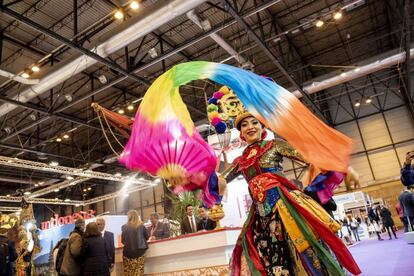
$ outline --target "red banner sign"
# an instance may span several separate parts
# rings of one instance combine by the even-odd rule
[[[45,221],[41,223],[41,229],[44,230],[56,227],[67,224],[74,224],[77,219],[79,218],[88,219],[93,218],[97,211],[93,210],[89,210],[87,211],[81,211],[68,216],[60,217],[59,215],[55,214],[56,215],[49,220],[51,221]]]

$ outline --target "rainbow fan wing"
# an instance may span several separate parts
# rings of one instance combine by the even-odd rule
[[[213,151],[197,132],[186,107],[179,94],[178,87],[173,85],[172,76],[174,69],[165,73],[156,80],[148,90],[137,113],[132,129],[132,134],[119,160],[131,170],[143,171],[169,179],[174,178],[186,178],[190,180],[185,189],[203,188],[216,166],[216,158]]]
[[[202,139],[196,130],[186,107],[179,94],[179,87],[193,80],[209,78],[223,85],[229,86],[237,95],[249,111],[274,131],[284,138],[303,155],[308,162],[323,170],[347,172],[348,161],[352,148],[352,140],[326,125],[315,116],[291,93],[274,83],[251,72],[227,65],[200,61],[195,61],[175,66],[156,79],[146,93],[135,119],[131,137],[120,159],[129,169],[144,171],[167,178],[184,176],[191,179],[192,184],[205,187],[207,179],[214,170],[216,163],[216,158],[213,151]]]

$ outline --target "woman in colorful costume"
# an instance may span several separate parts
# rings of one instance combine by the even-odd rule
[[[337,174],[328,174],[332,170],[343,175],[347,170],[350,155],[352,151],[352,140],[344,135],[326,125],[311,112],[291,93],[280,86],[251,72],[227,65],[201,61],[195,61],[174,66],[156,79],[146,93],[137,112],[132,128],[131,136],[119,159],[128,169],[141,171],[168,179],[174,192],[186,190],[203,189],[207,205],[215,202],[215,196],[210,193],[208,181],[214,173],[217,163],[217,159],[211,147],[205,142],[197,131],[179,92],[179,87],[196,79],[209,79],[231,88],[246,108],[256,118],[291,144],[312,166],[328,173],[324,176],[328,181]],[[360,270],[344,245],[333,233],[339,227],[319,205],[296,189],[294,185],[280,174],[282,154],[273,148],[279,143],[288,149],[288,144],[281,141],[264,142],[260,135],[256,140],[251,141],[244,154],[233,166],[233,172],[243,172],[248,180],[254,203],[232,257],[232,273],[239,276],[242,263],[246,263],[252,275],[282,274],[280,270],[288,271],[290,275],[307,273],[313,275],[343,275],[343,272],[324,245],[329,247],[343,267],[354,274],[359,274]],[[329,198],[335,185],[322,180],[315,188],[322,204]],[[272,224],[260,224],[260,217],[265,222],[272,219]],[[264,248],[269,242],[274,242],[264,250],[258,249],[258,245]],[[265,253],[273,258],[261,261]],[[254,233],[259,243],[255,244]],[[281,255],[270,253],[280,251]],[[258,128],[262,132],[260,122]],[[267,265],[266,261],[273,267]]]
[[[238,116],[235,123],[242,139],[248,143],[248,147],[244,151],[242,156],[236,159],[233,163],[220,177],[229,181],[242,172],[248,183],[253,203],[249,214],[234,250],[231,265],[232,275],[344,275],[343,271],[324,245],[328,245],[342,265],[354,274],[360,274],[359,269],[344,244],[334,234],[340,227],[320,205],[297,189],[295,185],[283,176],[281,163],[284,157],[304,162],[303,157],[286,142],[279,139],[268,141],[264,140],[266,132],[261,123],[249,113],[246,112]]]

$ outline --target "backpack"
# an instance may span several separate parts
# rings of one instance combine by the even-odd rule
[[[56,271],[60,273],[61,268],[64,258],[64,256],[68,242],[68,240],[66,237],[59,242],[60,244],[58,248],[58,250],[55,262],[55,267]]]
[[[9,244],[8,246],[7,239],[1,238],[0,239],[0,274],[5,274],[7,273],[10,261]]]

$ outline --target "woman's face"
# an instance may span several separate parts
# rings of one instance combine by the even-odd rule
[[[241,135],[245,140],[248,144],[251,144],[260,140],[261,140],[262,133],[263,129],[261,124],[256,118],[252,117],[247,117],[241,122],[240,127]]]

